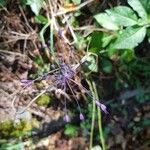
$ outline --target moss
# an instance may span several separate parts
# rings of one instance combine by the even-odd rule
[[[46,94],[44,94],[38,98],[36,102],[39,106],[46,106],[50,103],[51,99],[52,98],[48,95]]]
[[[14,125],[13,121],[7,121],[0,124],[0,129],[1,137],[5,137],[4,138],[8,137],[12,138],[10,137],[18,137],[26,133],[26,132],[31,130],[32,129],[32,125],[31,121],[21,120],[20,123],[19,123],[16,125]]]
[[[6,121],[8,122],[1,123],[0,126],[0,132],[2,136],[8,136],[10,133],[12,129],[13,125],[11,121]]]

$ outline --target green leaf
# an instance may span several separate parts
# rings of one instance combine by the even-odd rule
[[[112,30],[118,30],[119,28],[119,26],[112,20],[111,16],[105,13],[101,13],[94,16],[94,17],[101,26],[107,29]]]
[[[0,9],[2,7],[6,7],[4,6],[8,3],[7,2],[6,0],[0,0]]]
[[[89,50],[90,52],[98,54],[99,53],[99,49],[102,48],[102,42],[103,34],[105,33],[101,32],[93,32],[91,35],[91,39],[89,47]]]
[[[79,5],[81,2],[81,0],[72,0],[73,3],[77,5]]]
[[[77,40],[75,44],[75,45],[78,50],[82,50],[86,48],[87,44],[87,42],[85,38],[80,34],[76,34]]]
[[[39,16],[35,16],[35,21],[38,23],[43,24],[47,24],[48,23],[48,19],[45,17],[41,15],[37,15]]]
[[[145,10],[148,16],[149,15],[150,15],[150,0],[140,0],[141,3]],[[149,17],[150,17],[150,16],[149,16]]]
[[[148,41],[150,44],[150,28],[147,28],[147,33]]]
[[[42,8],[44,0],[27,0],[27,5],[30,5],[31,9],[35,14],[35,15],[39,15],[40,9]]]
[[[134,50],[132,49],[125,49],[121,56],[121,60],[124,60],[125,62],[129,62],[133,60],[135,57]]]
[[[114,39],[115,35],[111,35],[106,33],[104,33],[104,35],[102,39],[102,46],[104,49],[107,45],[108,46],[109,43]]]
[[[106,11],[109,16],[110,16],[114,23],[115,23],[120,26],[132,26],[138,23],[138,19],[136,15],[133,10],[128,7],[124,6],[117,6],[119,7],[114,7],[114,8],[107,10]]]
[[[112,64],[109,60],[105,59],[104,58],[101,62],[103,63],[101,64],[102,66],[103,71],[106,73],[111,73],[112,71]]]
[[[118,30],[119,28],[119,26],[132,26],[137,24],[138,23],[138,19],[136,15],[132,9],[128,7],[124,6],[117,6],[119,7],[115,7],[111,9],[106,10],[106,13],[101,13],[94,16],[98,23],[103,27],[110,30]]]
[[[110,47],[109,46],[106,50],[108,54],[108,57],[113,60],[115,58],[119,59],[117,58],[118,56],[118,50],[117,49],[113,49]]]
[[[143,6],[140,0],[128,0],[128,3],[133,9],[134,10],[137,12],[140,17],[146,20],[147,20],[147,14],[144,7]]]
[[[127,28],[121,31],[123,32],[119,33],[117,38],[115,42],[112,44],[110,46],[111,49],[131,49],[135,47],[140,43],[142,42],[146,34],[146,27],[129,27]]]
[[[87,69],[89,71],[93,72],[97,72],[98,70],[97,62],[97,58],[98,56],[96,54],[92,53],[89,52],[88,55],[85,56],[84,66],[86,70]]]

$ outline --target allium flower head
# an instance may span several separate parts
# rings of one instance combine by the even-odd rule
[[[59,66],[59,68],[57,68],[54,70],[50,71],[43,75],[33,80],[21,80],[21,82],[25,84],[25,88],[24,89],[33,84],[37,81],[44,80],[49,82],[50,80],[52,84],[50,84],[38,95],[32,100],[22,112],[30,106],[37,98],[43,94],[48,91],[57,91],[60,96],[63,96],[63,101],[65,108],[65,112],[67,112],[67,104],[66,106],[67,101],[66,99],[72,100],[71,95],[77,104],[79,112],[80,113],[79,116],[80,120],[84,120],[85,119],[83,114],[82,113],[78,99],[78,98],[76,95],[76,90],[84,91],[84,94],[86,94],[92,98],[100,109],[107,114],[108,113],[107,108],[104,104],[100,103],[98,100],[94,100],[93,96],[90,91],[85,88],[82,84],[80,78],[75,78],[75,77],[77,74],[77,69],[79,65],[79,64],[74,65],[74,66],[67,64],[63,62]],[[64,121],[66,122],[70,122],[71,120],[67,113],[66,113],[64,117]],[[14,107],[15,100],[14,98],[12,106]],[[76,80],[77,79],[79,80]]]
[[[70,79],[74,76],[75,73],[72,68],[68,65],[64,63],[63,62],[60,66],[60,68],[59,73],[58,71],[55,75],[56,82],[57,80],[59,85],[64,85],[65,86],[69,80]]]

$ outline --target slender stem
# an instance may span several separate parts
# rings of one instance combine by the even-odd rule
[[[100,141],[102,145],[102,150],[106,150],[105,140],[104,137],[102,127],[102,117],[101,112],[98,106],[97,105],[98,113],[98,121],[99,131],[100,137]],[[97,100],[98,98],[99,100],[98,93],[96,87],[96,86],[95,82],[92,82],[94,93],[94,94]]]
[[[50,47],[53,58],[57,64],[59,64],[58,61],[58,60],[55,54],[54,47],[54,31],[57,31],[58,33],[58,28],[55,17],[54,16],[54,9],[53,11],[54,8],[51,0],[48,0],[48,3],[50,8],[51,16],[51,20],[49,16],[48,18],[51,22],[50,29]]]
[[[44,34],[46,30],[49,26],[51,23],[49,20],[48,18],[48,21],[44,26],[40,32],[40,36],[43,47],[46,43],[45,44]]]
[[[71,81],[78,85],[78,86],[83,88],[87,92],[89,96],[93,98],[93,97],[98,100],[99,99],[95,83],[92,81],[91,83],[90,80],[87,80],[87,82],[92,93],[92,95],[88,93],[88,91],[81,85],[77,83],[71,79],[70,79]],[[92,148],[93,142],[94,125],[95,123],[95,115],[96,109],[95,100],[93,100],[92,116],[91,130],[90,135],[90,149]],[[99,127],[100,141],[102,145],[102,149],[105,150],[106,150],[105,142],[103,134],[102,125],[101,119],[102,120],[101,116],[101,112],[99,108],[98,109],[98,123]]]
[[[40,32],[40,36],[42,44],[43,47],[44,45],[45,52],[49,60],[50,58],[50,56],[49,51],[47,47],[46,46],[45,48],[46,44],[44,37],[44,34],[46,30],[49,26],[51,23],[49,19],[48,20],[48,21],[44,26]],[[40,58],[42,61],[44,65],[44,62],[40,54]]]
[[[54,42],[53,35],[54,37],[53,32],[53,23],[52,21],[50,28],[50,48],[54,58],[55,53],[54,55]]]
[[[90,145],[89,146],[91,150],[93,146],[93,135],[94,131],[95,119],[96,105],[94,100],[93,99],[92,108],[92,120],[91,125],[90,138]],[[92,94],[94,94],[93,88],[91,83],[88,79],[87,82],[91,91],[92,91]]]
[[[74,97],[79,109],[80,114],[81,112],[81,108],[76,97],[74,92],[71,87],[68,81],[66,81],[69,88]]]

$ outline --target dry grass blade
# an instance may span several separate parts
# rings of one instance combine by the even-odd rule
[[[88,0],[79,5],[71,9],[66,9],[63,7],[62,7],[59,9],[63,9],[53,15],[55,16],[59,16],[63,15],[67,13],[76,11],[82,8],[83,7],[84,7],[88,4],[94,1],[95,0]]]

